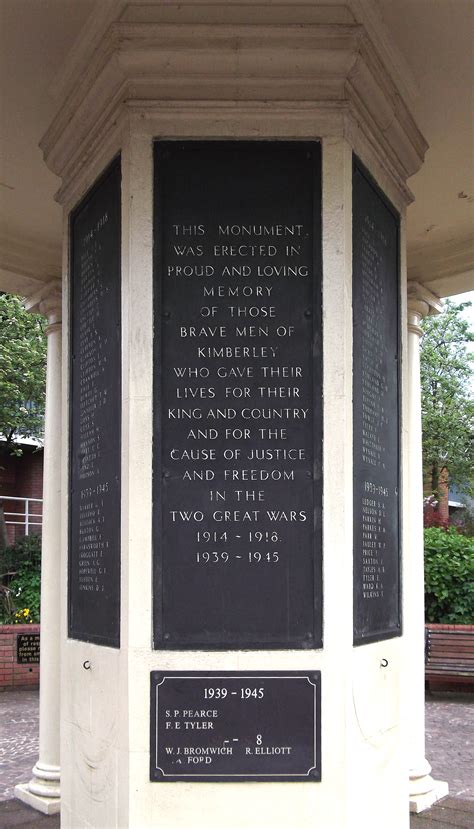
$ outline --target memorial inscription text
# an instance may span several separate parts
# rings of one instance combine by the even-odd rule
[[[155,547],[157,558],[155,593],[155,643],[164,646],[250,646],[314,647],[320,640],[320,370],[319,219],[319,146],[304,144],[157,144],[155,226],[157,279],[155,310],[156,363],[155,390],[155,485],[161,488],[155,503]]]
[[[230,782],[243,780],[264,781],[317,781],[321,780],[320,672],[287,671],[261,672],[157,672],[151,672],[151,760],[150,777],[152,781],[223,781]]]
[[[354,641],[358,643],[400,634],[399,589],[399,326],[398,216],[356,162],[353,179],[353,256],[354,472]]]
[[[71,285],[71,408],[69,606],[69,635],[74,638],[115,646],[119,645],[120,527],[120,434],[121,412],[120,377],[120,237],[121,185],[120,164],[117,160],[76,210],[71,218],[72,262]]]

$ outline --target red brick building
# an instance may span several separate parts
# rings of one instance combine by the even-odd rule
[[[4,452],[0,452],[0,504],[3,506],[7,528],[8,540],[12,543],[27,534],[41,534],[42,514],[43,468],[43,447],[38,441],[32,438],[21,441],[22,456],[15,456]]]

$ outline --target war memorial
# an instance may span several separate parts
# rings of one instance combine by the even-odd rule
[[[16,788],[18,796],[46,813],[61,809],[61,826],[70,829],[116,827],[178,829],[299,829],[312,825],[325,829],[403,829],[409,825],[409,806],[418,811],[447,792],[446,784],[432,779],[425,755],[423,719],[423,570],[421,528],[421,455],[418,345],[422,315],[439,311],[442,289],[407,276],[406,209],[413,199],[407,181],[421,166],[428,146],[403,98],[403,76],[367,2],[338,3],[103,3],[71,56],[60,87],[61,105],[40,143],[47,166],[62,180],[57,197],[63,212],[62,272],[26,293],[28,306],[49,317],[41,686],[40,753],[32,781]]]

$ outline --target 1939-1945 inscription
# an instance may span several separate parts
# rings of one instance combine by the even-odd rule
[[[353,308],[354,492],[354,643],[359,644],[400,634],[400,575],[399,474],[400,459],[399,376],[399,217],[359,163],[355,160],[353,175]]]
[[[69,636],[80,640],[118,647],[120,627],[120,444],[121,422],[121,289],[121,167],[118,159],[109,168],[73,213],[71,219],[71,302],[70,533],[69,568]]]
[[[320,673],[299,671],[251,672],[156,672],[151,672],[151,760],[150,777],[152,781],[218,781],[235,782],[244,780],[261,781],[319,781],[321,777],[320,748]]]
[[[321,645],[321,310],[320,287],[320,150],[318,144],[265,142],[157,142],[155,149],[155,379],[154,469],[155,647],[313,647]]]

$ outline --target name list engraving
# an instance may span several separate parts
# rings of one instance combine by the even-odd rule
[[[400,634],[399,589],[399,286],[398,263],[398,217],[356,163],[353,181],[353,223],[354,400],[354,638],[356,643]]]
[[[119,645],[120,567],[120,429],[121,419],[120,370],[120,210],[120,163],[116,161],[72,216],[71,224],[72,252],[71,307],[72,352],[71,369],[71,492],[69,581],[69,632],[71,637],[114,646]]]
[[[160,480],[160,497],[156,515],[157,587],[155,642],[167,646],[226,645],[312,647],[320,640],[320,590],[318,526],[320,514],[320,328],[319,271],[315,265],[316,227],[319,149],[313,145],[156,145],[156,237],[160,238],[156,316],[161,382],[155,382],[155,481]]]
[[[150,780],[155,781],[259,781],[321,781],[320,744],[320,672],[157,672],[151,672],[151,759]]]

